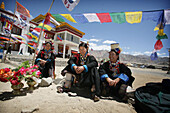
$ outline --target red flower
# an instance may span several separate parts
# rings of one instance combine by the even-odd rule
[[[17,84],[21,83],[16,80],[11,80],[13,81],[10,81],[12,85],[19,85]]]
[[[17,72],[15,72],[13,76],[15,77],[20,75],[18,74],[20,73],[18,70]]]
[[[12,77],[8,80],[12,83],[10,84],[17,85],[20,83],[18,79],[18,77],[14,76]]]
[[[9,72],[11,70],[8,68],[3,69],[6,71],[4,72]]]
[[[0,78],[0,81],[3,82],[7,82],[8,80],[4,78]]]

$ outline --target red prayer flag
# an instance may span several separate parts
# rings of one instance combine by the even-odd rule
[[[58,35],[57,34],[57,39],[61,41],[62,41],[62,38]]]
[[[25,16],[29,17],[30,19],[30,15],[29,10],[28,10],[23,6],[19,3],[17,2],[16,1],[17,5],[17,11]]]
[[[49,13],[47,13],[44,23],[44,24],[48,24],[49,26],[50,22],[50,18],[51,14]]]
[[[112,20],[109,13],[96,13],[96,14],[98,17],[101,23],[113,22],[112,21]]]
[[[27,36],[28,39],[32,39],[32,37],[30,35],[26,34],[24,35]]]
[[[161,40],[157,40],[157,41],[154,46],[155,50],[160,50],[163,46],[163,45]]]
[[[40,30],[42,29],[37,27],[33,30],[36,30],[38,32],[42,31]],[[43,31],[45,31],[44,28]]]

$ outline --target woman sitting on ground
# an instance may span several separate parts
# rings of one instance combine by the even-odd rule
[[[127,88],[129,93],[130,89],[132,92],[132,84],[134,80],[134,77],[131,76],[131,71],[128,67],[123,64],[119,62],[119,55],[121,51],[121,48],[119,47],[119,43],[114,43],[116,44],[111,44],[111,51],[109,52],[109,56],[110,60],[106,62],[102,65],[100,66],[99,71],[99,75],[101,76],[102,86],[102,95],[107,96],[116,96],[123,100],[124,101],[126,101],[128,97],[127,96]]]
[[[71,88],[71,85],[72,83],[75,84],[76,87],[90,87],[91,89],[91,95],[93,100],[94,98],[94,101],[99,101],[100,91],[100,79],[97,68],[98,64],[94,56],[90,55],[88,52],[88,47],[86,43],[81,43],[79,46],[79,51],[80,53],[74,56],[69,59],[68,64],[62,71],[62,75],[65,76],[66,74],[66,80],[62,90],[61,89],[57,89],[60,91],[58,92],[65,91]]]
[[[50,42],[46,42],[45,44],[45,48],[39,52],[36,58],[35,63],[35,64],[39,66],[39,70],[40,70],[42,74],[41,73],[41,78],[45,77],[45,78],[49,77],[53,77],[54,79],[55,62],[55,56],[52,51],[51,48],[52,48],[52,44]]]

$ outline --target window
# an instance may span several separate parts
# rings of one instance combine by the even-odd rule
[[[21,35],[21,29],[17,27],[13,26],[12,31],[13,34]]]
[[[66,33],[59,33],[58,35],[57,33],[57,37],[59,35],[62,39],[63,41],[64,39],[64,34]],[[57,39],[56,37],[56,41],[60,41]]]
[[[73,35],[71,35],[71,41],[73,41]]]

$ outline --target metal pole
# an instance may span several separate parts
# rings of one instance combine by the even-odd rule
[[[42,31],[44,27],[44,22],[43,25],[41,29],[40,33],[36,47],[35,52],[33,58],[32,65],[34,65],[35,59],[36,54],[39,43],[41,37]],[[48,11],[49,13],[54,2],[54,0],[53,0],[49,9]]]

